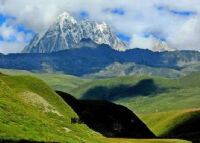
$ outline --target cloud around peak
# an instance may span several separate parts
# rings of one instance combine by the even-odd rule
[[[30,29],[35,33],[42,33],[53,23],[58,16],[65,11],[69,12],[77,18],[80,19],[86,19],[98,21],[104,21],[113,27],[113,31],[122,36],[121,38],[125,38],[132,49],[137,46],[144,46],[150,49],[151,45],[152,36],[163,39],[171,46],[179,49],[200,50],[200,17],[200,0],[182,0],[181,2],[178,0],[123,0],[124,1],[116,0],[112,0],[109,2],[106,0],[58,0],[43,0],[45,1],[37,0],[32,1],[22,0],[0,0],[0,14],[5,16],[3,21],[9,16],[15,17],[15,24],[22,24],[25,28]],[[2,20],[0,18],[0,29],[5,28],[5,23],[1,23]],[[22,32],[26,37],[26,32]],[[146,36],[146,34],[153,35],[151,36]],[[15,31],[18,31],[15,26]]]

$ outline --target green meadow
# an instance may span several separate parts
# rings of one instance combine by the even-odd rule
[[[146,140],[106,138],[90,129],[84,124],[71,124],[71,118],[78,116],[76,114],[53,90],[59,90],[67,92],[78,98],[85,99],[100,99],[109,100],[118,104],[121,104],[127,107],[137,114],[157,136],[165,138],[167,136],[185,123],[195,119],[200,119],[200,100],[199,96],[200,90],[200,73],[194,73],[184,77],[176,78],[166,78],[146,75],[119,77],[103,79],[87,79],[63,74],[43,73],[33,73],[25,71],[9,70],[1,70],[0,79],[0,140],[27,140],[34,141],[57,142],[99,142],[134,143],[187,143],[187,141],[180,140],[162,139]]]

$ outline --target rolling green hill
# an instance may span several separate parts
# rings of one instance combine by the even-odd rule
[[[192,74],[179,78],[172,79],[146,75],[148,76],[134,76],[113,78],[103,79],[93,81],[80,86],[79,88],[74,90],[74,95],[80,98],[85,99],[103,99],[112,101],[123,105],[136,112],[141,118],[156,135],[162,137],[177,137],[189,139],[197,142],[200,140],[197,138],[200,134],[199,129],[194,128],[199,126],[200,114],[199,110],[200,106],[200,79],[200,73],[192,73]]]
[[[154,133],[158,136],[166,136],[170,134],[172,130],[173,130],[178,126],[179,126],[184,123],[193,118],[200,118],[200,109],[189,109],[185,110],[180,110],[174,111],[162,112],[146,114],[140,114],[140,116],[143,120],[144,121],[149,125]],[[188,127],[187,129],[189,129]]]
[[[200,98],[200,73],[194,73],[187,76],[179,78],[172,79],[154,76],[130,76],[95,80],[82,85],[79,87],[72,90],[75,96],[80,98],[87,99],[103,99],[113,101],[119,103],[128,107],[133,110],[137,113],[151,113],[165,111],[184,109],[188,109],[199,108]]]
[[[200,87],[200,73],[195,73],[188,75],[184,77],[176,78],[172,79],[148,75],[129,76],[112,78],[100,79],[88,79],[71,76],[70,75],[58,74],[33,73],[25,71],[13,70],[6,70],[0,69],[4,73],[14,75],[21,75],[25,74],[28,75],[35,76],[43,80],[54,89],[63,91],[71,94],[79,98],[101,99],[105,99],[113,101],[124,105],[128,107],[137,113],[150,113],[167,111],[183,109],[188,109],[199,108],[200,98],[199,99]]]
[[[40,141],[63,142],[83,142],[87,140],[94,140],[94,136],[99,136],[84,125],[71,125],[71,118],[77,116],[69,106],[59,97],[42,81],[32,77],[28,76],[9,76],[1,74],[0,77],[0,126],[0,139],[9,140],[19,140],[23,139],[33,141]]]
[[[63,74],[61,73],[43,73],[31,72],[23,70],[18,70],[4,69],[0,69],[0,71],[6,74],[13,75],[29,75],[42,79],[44,81],[55,90],[65,91],[63,92],[71,93],[71,89],[72,90],[80,86],[81,85],[91,81],[93,79],[80,78],[75,76]]]
[[[141,114],[140,117],[151,129],[157,136],[162,137],[176,137],[184,139],[190,140],[197,143],[200,142],[200,137],[199,139],[200,133],[199,127],[200,125],[199,121],[200,119],[200,109],[188,109],[186,110],[180,110],[174,111],[162,112],[146,114]]]
[[[78,143],[82,142],[93,143],[99,143],[97,142],[106,143],[112,142],[125,143],[123,142],[130,143],[188,143],[187,141],[177,140],[164,140],[160,139],[154,140],[141,140],[119,139],[108,139],[103,137],[99,134],[89,129],[86,125],[82,124],[71,124],[71,118],[75,117],[77,116],[71,108],[50,88],[42,81],[34,77],[30,76],[24,76],[20,75],[16,76],[9,76],[4,74],[0,74],[0,142],[7,140],[18,141],[22,140],[31,141],[58,142],[63,142]]]

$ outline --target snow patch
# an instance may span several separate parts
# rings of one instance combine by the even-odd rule
[[[65,12],[58,16],[58,20],[61,24],[63,24],[65,20],[69,21],[74,24],[77,23],[77,22],[74,17],[71,16],[69,13]],[[62,26],[63,26],[63,25]]]

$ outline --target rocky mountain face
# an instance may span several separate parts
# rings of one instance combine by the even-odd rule
[[[134,62],[128,63],[122,63],[116,62],[100,70],[99,72],[90,74],[89,75],[85,75],[85,77],[103,78],[112,77],[126,76],[139,75],[151,75],[167,77],[173,78],[178,77],[184,75],[184,73],[179,70],[174,69],[170,68],[154,67],[143,65],[135,64]],[[194,72],[194,69],[190,69],[193,70]]]
[[[110,27],[105,23],[100,23],[89,21],[78,21],[73,17],[69,14],[65,12],[65,13],[61,14],[57,19],[50,27],[45,34],[41,36],[42,35],[36,34],[35,36],[32,40],[29,45],[24,48],[23,53],[49,53],[62,50],[68,49],[72,49],[81,47],[83,46],[76,46],[84,39],[91,39],[94,43],[99,44],[106,44],[110,46],[112,48],[119,51],[124,51],[126,46],[112,31]]]

